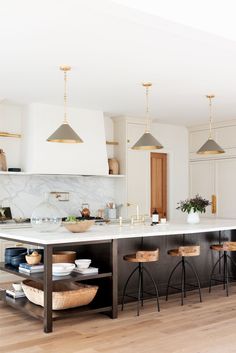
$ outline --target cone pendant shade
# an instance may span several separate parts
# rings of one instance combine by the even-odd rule
[[[213,154],[218,154],[225,153],[225,151],[212,139],[208,139],[203,145],[197,152],[199,154],[206,154],[204,155]]]
[[[160,149],[164,147],[152,136],[150,132],[145,132],[141,137],[135,144],[132,148],[132,149],[139,150],[147,150]]]
[[[70,126],[68,123],[64,123],[46,140],[50,142],[69,143],[83,143],[83,141],[78,135]]]
[[[137,150],[145,150],[162,149],[163,147],[160,142],[156,140],[156,139],[150,132],[150,123],[151,121],[149,117],[149,88],[153,85],[149,82],[142,84],[146,91],[146,131],[132,147],[132,149]]]
[[[71,127],[68,122],[67,117],[67,72],[71,70],[71,67],[65,65],[60,67],[60,68],[64,73],[64,120],[62,124],[53,134],[48,137],[47,142],[70,143],[83,143],[83,141],[78,135]]]
[[[221,154],[226,152],[216,143],[216,142],[212,137],[212,99],[216,96],[212,95],[206,95],[207,99],[209,99],[209,111],[210,115],[209,120],[209,137],[208,139],[197,152],[197,154],[207,155],[216,154]]]

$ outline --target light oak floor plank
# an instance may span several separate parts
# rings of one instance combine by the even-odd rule
[[[168,302],[161,298],[161,312],[157,313],[155,301],[151,300],[146,301],[139,317],[136,316],[136,303],[126,304],[124,312],[119,312],[119,319],[113,320],[101,314],[79,318],[66,319],[54,323],[54,333],[45,335],[42,331],[42,323],[19,312],[7,306],[0,302],[0,353],[7,353],[128,353],[132,352],[141,353],[236,353],[236,342],[235,338],[236,326],[236,285],[230,285],[230,295],[227,299],[221,286],[214,287],[210,295],[206,289],[203,290],[203,303],[199,303],[197,292],[188,293],[185,306],[181,307],[179,294],[171,296]]]

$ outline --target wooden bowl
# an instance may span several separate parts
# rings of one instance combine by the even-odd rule
[[[85,221],[81,221],[70,223],[65,222],[64,224],[65,228],[69,230],[69,231],[73,233],[77,233],[86,232],[93,224],[94,226],[94,221],[92,220],[83,220]]]
[[[52,256],[52,262],[55,263],[74,263],[76,259],[76,252],[74,251],[57,251],[59,252],[55,252]]]
[[[25,255],[26,262],[30,265],[36,265],[40,263],[42,256],[43,255],[39,254],[36,256]]]

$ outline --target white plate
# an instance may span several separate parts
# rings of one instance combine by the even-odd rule
[[[53,272],[53,276],[64,276],[71,275],[69,274],[73,271],[68,271],[70,272]]]

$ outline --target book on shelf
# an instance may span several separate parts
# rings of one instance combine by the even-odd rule
[[[19,266],[19,268],[25,268],[23,269],[33,270],[44,269],[44,264],[40,263],[36,265],[31,265],[27,263],[21,263]]]
[[[73,271],[74,271],[81,274],[98,274],[99,269],[95,267],[90,267],[86,269],[80,269],[76,267]]]
[[[40,273],[44,272],[44,269],[43,268],[35,269],[29,269],[21,267],[19,267],[19,272],[22,273],[31,274],[36,273]]]
[[[12,289],[7,289],[6,291],[6,295],[10,297],[15,299],[25,297],[25,293],[22,291],[16,291]]]

